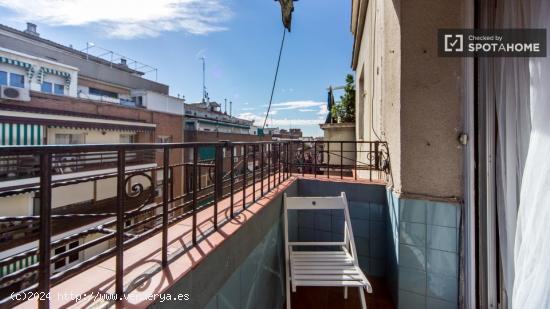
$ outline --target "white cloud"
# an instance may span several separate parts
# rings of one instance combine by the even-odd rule
[[[277,118],[273,117],[269,117],[268,124],[271,126],[287,127],[292,126],[316,126],[324,122],[327,111],[326,103],[317,101],[305,100],[301,101],[293,101],[277,103],[272,104],[272,108],[270,112],[270,116],[279,115]],[[242,108],[243,113],[239,114],[238,117],[249,120],[253,120],[257,126],[262,126],[265,119],[266,112],[256,114],[245,108]],[[292,118],[284,117],[285,111],[291,111],[295,110],[300,112],[309,113],[313,116],[312,119],[296,118]],[[263,105],[259,107],[268,107]]]
[[[0,0],[0,7],[5,7],[15,12],[17,20],[25,20],[43,23],[53,26],[94,26],[104,31],[106,35],[119,38],[154,37],[165,31],[182,31],[199,35],[214,32],[223,31],[227,29],[223,24],[231,18],[232,12],[221,0],[86,0]]]
[[[287,127],[291,125],[293,126],[316,126],[320,124],[320,123],[324,123],[324,117],[320,117],[315,119],[300,119],[302,118],[295,119],[287,118],[273,119],[269,119],[268,122],[271,126],[276,126]],[[264,120],[266,115],[262,116],[254,114],[249,112],[245,112],[238,115],[239,118],[241,118],[254,121],[255,125],[259,126],[263,125]]]
[[[305,101],[292,101],[280,103],[276,103],[272,104],[273,109],[276,110],[291,110],[308,108],[321,106],[327,104],[323,102],[322,102],[307,100]]]

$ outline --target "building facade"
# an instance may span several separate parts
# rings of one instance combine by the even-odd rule
[[[40,37],[34,25],[30,24],[26,31],[19,31],[0,24],[0,145],[63,145],[86,144],[184,142],[184,99],[168,96],[168,86],[143,78],[143,73],[129,68],[124,62],[112,63]],[[52,189],[52,212],[56,215],[80,213],[112,213],[116,204],[116,178],[106,176],[116,171],[117,155],[114,151],[98,151],[54,158],[53,182],[73,181],[75,185],[60,185]],[[0,216],[36,216],[39,209],[36,186],[39,181],[37,156],[0,157]],[[129,180],[129,186],[140,184],[150,195],[150,201],[158,200],[162,193],[157,188],[158,183],[162,183],[162,171],[157,168],[163,161],[162,154],[152,151],[126,152],[126,169],[128,174],[138,171],[144,174]],[[55,220],[53,228],[54,240],[62,237],[65,233],[85,228],[90,224],[99,224],[107,219],[98,220]],[[24,241],[33,237],[23,233],[7,236],[1,257],[6,258],[27,249],[34,243]],[[92,247],[77,255],[68,257],[66,261],[52,266],[52,272],[63,271],[72,265],[108,248],[109,242]],[[171,173],[173,193],[180,195],[183,190],[183,169],[174,168]],[[79,244],[86,243],[102,235],[96,233],[54,249],[52,254],[59,254]],[[27,262],[18,261],[0,268],[0,275],[4,276],[31,262],[32,258]],[[183,150],[174,150],[170,157],[171,163],[182,162]],[[147,213],[129,220],[128,225],[143,220],[155,213]]]

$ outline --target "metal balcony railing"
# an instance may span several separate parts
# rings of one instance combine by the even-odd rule
[[[52,164],[52,175],[67,174],[86,171],[100,170],[117,167],[117,152],[109,151],[100,151],[102,152],[70,153],[60,153],[52,154],[51,158]],[[40,168],[40,164],[38,156],[31,154],[16,154],[12,155],[0,156],[0,181],[12,180],[30,178],[39,176]],[[125,153],[127,165],[137,165],[151,163],[155,163],[155,155],[154,150],[148,149],[143,150],[138,150],[128,151]]]
[[[16,194],[33,189],[36,197],[34,213],[24,216],[4,216],[0,207],[0,238],[3,244],[13,249],[24,244],[38,242],[36,246],[0,260],[0,305],[16,304],[10,294],[35,292],[47,294],[52,286],[111,257],[116,256],[115,292],[119,297],[124,294],[123,281],[124,251],[157,234],[162,232],[162,268],[168,265],[168,227],[188,218],[192,221],[190,246],[197,244],[204,236],[197,232],[197,214],[203,210],[213,208],[213,230],[228,221],[218,222],[218,204],[227,198],[229,220],[291,176],[300,175],[314,177],[362,179],[385,181],[389,168],[389,156],[386,142],[324,141],[307,142],[301,141],[271,141],[267,142],[243,142],[138,144],[22,146],[0,148],[0,162],[15,162],[21,164],[20,157],[35,163],[23,175],[39,175],[39,184],[13,189]],[[52,208],[53,189],[100,181],[116,179],[116,196],[103,202],[99,212],[90,207],[75,205],[70,207]],[[117,171],[54,181],[51,177],[65,170],[79,171],[109,166]],[[114,240],[114,245],[82,261],[73,259],[81,252]],[[60,238],[61,226],[85,220],[82,228]],[[214,160],[199,161],[199,152],[202,147],[214,147]],[[127,165],[139,162],[156,162],[156,166],[139,169],[128,169]],[[46,299],[39,301],[40,308],[48,308],[50,302]],[[9,192],[1,192],[0,199],[10,198]],[[92,240],[80,241],[91,234],[95,235]],[[63,269],[55,269],[60,264],[71,264]]]

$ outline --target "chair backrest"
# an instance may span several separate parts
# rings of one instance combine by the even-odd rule
[[[289,254],[288,245],[338,245],[343,245],[347,247],[354,258],[354,263],[357,264],[357,254],[354,240],[353,231],[351,227],[351,222],[346,195],[343,191],[340,196],[330,197],[288,197],[286,193],[284,195],[284,222],[285,228],[284,232],[285,240],[285,255],[288,259]],[[290,242],[289,237],[288,210],[329,210],[332,209],[341,209],[344,213],[344,241],[328,242]]]
[[[285,228],[287,233],[289,228],[288,221],[289,210],[309,211],[322,210],[342,210],[343,214],[342,219],[344,222],[343,226],[344,230],[340,232],[343,232],[345,236],[350,231],[346,231],[351,225],[345,192],[342,192],[340,196],[322,197],[288,197],[286,193],[284,195],[284,212]]]
[[[347,207],[347,202],[344,195],[333,197],[287,197],[285,193],[285,203],[286,209],[303,210],[308,210],[331,209],[343,209]]]

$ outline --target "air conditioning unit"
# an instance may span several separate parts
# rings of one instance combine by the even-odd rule
[[[0,86],[0,98],[3,99],[7,99],[21,101],[30,101],[30,92],[28,88],[21,88],[6,86]]]

